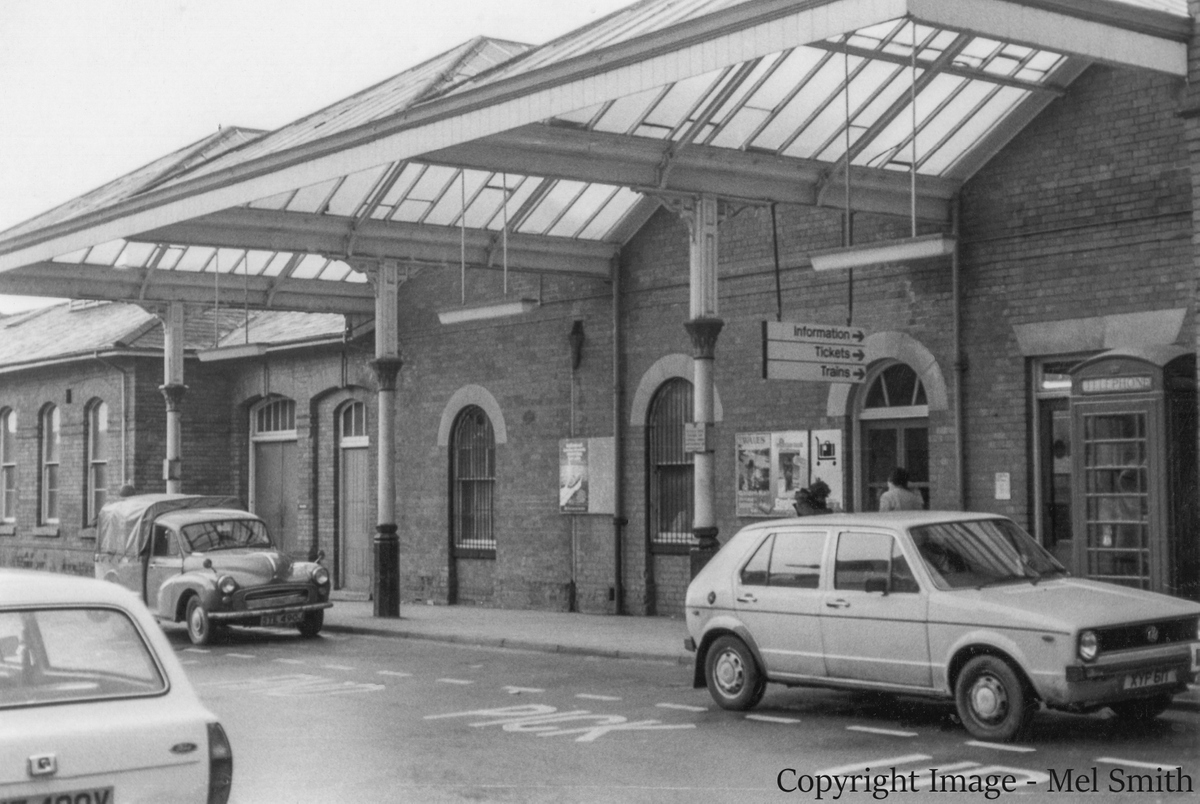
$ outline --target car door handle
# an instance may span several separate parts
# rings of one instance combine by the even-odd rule
[[[847,608],[850,606],[849,602],[843,599],[837,599],[835,600],[830,600],[826,601],[825,606],[831,608]]]
[[[744,593],[736,597],[736,601],[742,603],[757,603],[757,598],[753,594],[749,593]]]

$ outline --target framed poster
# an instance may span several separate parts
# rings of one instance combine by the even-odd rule
[[[796,491],[809,484],[809,432],[804,430],[775,432],[741,433],[736,435],[737,485],[737,517],[756,517],[789,516],[794,513],[793,503]]]

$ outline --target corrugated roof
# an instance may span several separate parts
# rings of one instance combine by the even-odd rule
[[[332,135],[400,112],[456,83],[496,66],[530,49],[531,45],[482,37],[476,38],[306,117],[302,118],[258,139],[251,145],[213,161],[187,174],[188,179],[328,137]]]
[[[264,131],[231,126],[167,155],[42,214],[1,232],[0,238],[15,236],[42,228],[110,206],[160,184],[184,171],[245,144],[262,135]]]

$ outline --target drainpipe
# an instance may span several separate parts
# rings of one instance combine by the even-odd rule
[[[962,324],[961,267],[959,237],[960,221],[960,198],[957,194],[951,202],[952,226],[952,234],[954,238],[954,246],[951,257],[952,273],[952,289],[954,369],[955,464],[957,495],[957,506],[959,510],[967,510],[964,422],[963,383],[966,367],[966,360],[962,350]]]
[[[621,355],[621,316],[620,259],[619,254],[613,258],[612,279],[612,345],[614,450],[613,455],[614,477],[613,550],[614,560],[613,597],[615,614],[624,615],[623,562],[623,529],[627,522],[623,510],[623,486],[624,450],[623,443],[625,431],[623,413],[624,388]]]
[[[127,449],[127,392],[128,370],[101,357],[99,352],[94,352],[93,358],[99,362],[119,372],[122,376],[120,396],[121,418],[120,428],[121,438],[121,462],[122,470],[121,483],[125,484],[133,482],[128,470]]]

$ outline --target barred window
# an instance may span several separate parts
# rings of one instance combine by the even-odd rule
[[[100,400],[95,400],[89,405],[86,420],[88,430],[86,440],[87,490],[85,508],[85,526],[96,522],[100,510],[106,502],[108,482],[108,460],[109,454],[108,417],[109,413],[107,404]]]
[[[42,523],[57,523],[59,519],[59,479],[61,418],[59,407],[49,406],[43,410],[41,421],[41,505],[40,510]]]
[[[0,413],[0,521],[11,522],[15,520],[17,487],[16,446],[16,412],[10,409],[2,409]]]
[[[453,428],[451,466],[453,543],[457,555],[469,554],[473,551],[483,551],[483,557],[493,556],[496,546],[494,530],[495,444],[493,427],[486,413],[478,406],[469,406],[458,415]]]
[[[677,377],[663,384],[655,394],[649,409],[646,431],[648,525],[652,545],[692,545],[694,512],[693,463],[689,454],[684,451],[684,425],[692,420],[693,388],[689,381]]]

